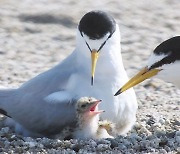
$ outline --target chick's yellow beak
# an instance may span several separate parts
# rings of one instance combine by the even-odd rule
[[[133,77],[122,87],[118,90],[114,96],[116,96],[129,89],[132,87],[133,87],[138,84],[149,78],[153,77],[153,76],[157,75],[157,73],[161,70],[159,69],[153,69],[149,70],[148,67],[144,67],[142,70]]]
[[[99,52],[98,51],[93,49],[91,53],[91,60],[92,64],[91,71],[91,85],[93,85],[94,81],[94,77],[95,73],[96,65],[99,55]]]

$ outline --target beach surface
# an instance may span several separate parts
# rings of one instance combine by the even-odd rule
[[[180,0],[163,0],[159,1],[145,0],[100,0],[102,1],[82,0],[41,0],[37,1],[33,0],[0,0],[0,87],[16,88],[26,81],[42,72],[47,70],[57,64],[69,55],[74,50],[76,42],[76,29],[79,21],[84,14],[92,10],[103,10],[109,12],[115,19],[119,25],[121,33],[121,41],[123,62],[129,77],[133,75],[146,64],[148,58],[153,49],[163,41],[174,36],[180,35]],[[125,137],[119,136],[114,139],[90,140],[80,141],[82,140],[71,140],[63,141],[56,139],[39,138],[35,139],[28,137],[23,137],[14,133],[9,127],[1,127],[0,134],[0,152],[7,153],[102,153],[180,153],[180,91],[176,86],[157,79],[151,79],[139,85],[134,88],[137,96],[139,107],[137,114],[137,121],[131,132]]]

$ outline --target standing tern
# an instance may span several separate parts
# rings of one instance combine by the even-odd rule
[[[59,64],[51,69],[39,75],[28,81],[18,88],[14,89],[0,90],[0,111],[10,117],[11,119],[8,118],[15,126],[17,132],[20,131],[25,136],[32,136],[38,134],[46,136],[55,134],[61,131],[65,126],[74,125],[75,113],[73,102],[73,99],[85,96],[90,96],[102,99],[104,102],[100,105],[100,109],[106,110],[105,114],[99,115],[102,120],[106,119],[115,123],[119,134],[125,134],[130,130],[136,119],[137,102],[135,94],[133,89],[130,90],[117,97],[112,96],[116,89],[127,82],[128,78],[123,65],[121,56],[120,39],[120,35],[119,28],[114,19],[108,14],[102,11],[91,11],[84,15],[80,21],[77,30],[76,41],[76,45],[75,49],[70,56],[69,56]]]
[[[138,74],[133,77],[120,89],[119,89],[115,95],[116,96],[130,88],[140,83],[145,80],[154,76],[163,80],[173,83],[178,87],[180,88],[180,36],[176,36],[176,37],[171,38],[163,42],[155,48],[150,57],[148,61],[148,62],[147,66],[142,69]]]

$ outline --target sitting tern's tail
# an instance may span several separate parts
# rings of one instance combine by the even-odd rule
[[[13,99],[12,99],[14,94],[16,90],[17,89],[0,89],[0,114],[2,114],[6,116],[11,117],[6,113],[8,112],[4,110],[4,106],[6,103],[6,106],[10,104],[8,103],[13,101]]]

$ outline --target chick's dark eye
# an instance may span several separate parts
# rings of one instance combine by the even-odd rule
[[[83,108],[87,106],[84,104],[80,106]]]

